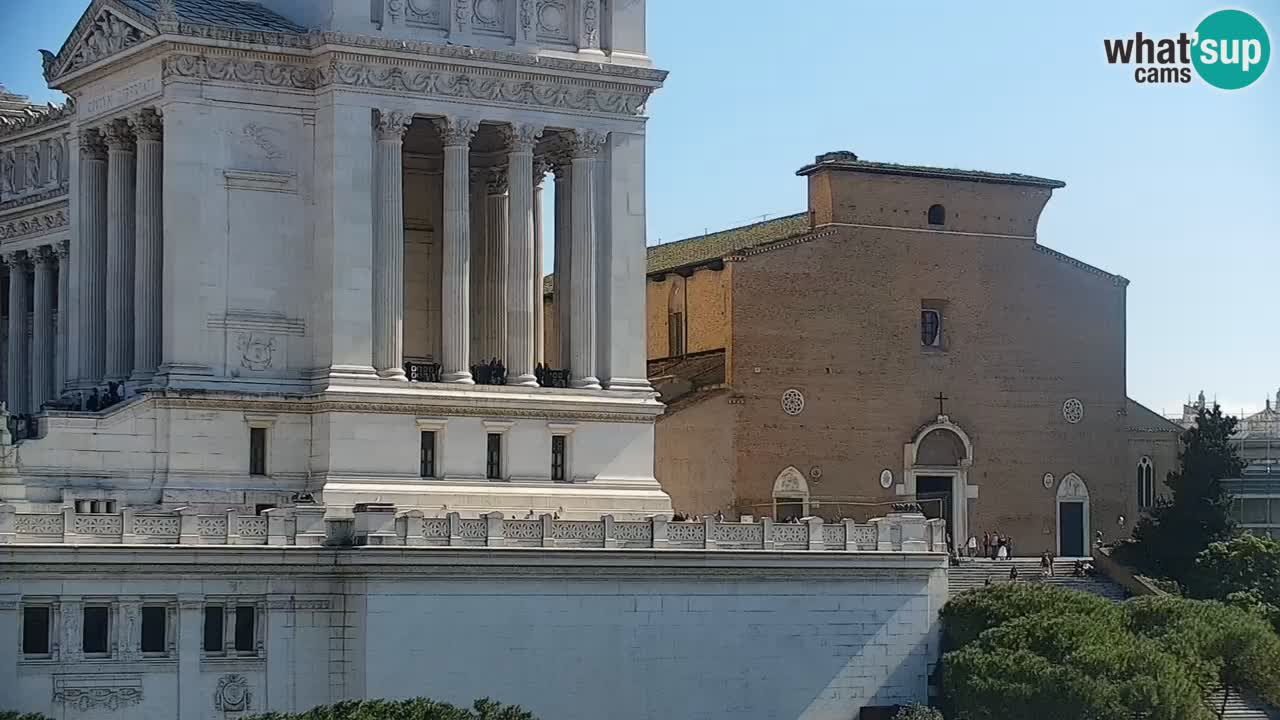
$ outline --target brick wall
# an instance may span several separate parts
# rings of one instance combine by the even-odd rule
[[[682,308],[686,325],[685,352],[691,353],[728,347],[729,338],[729,296],[731,285],[729,269],[717,271],[705,267],[692,272],[687,278],[674,273],[651,277],[646,284],[646,301],[647,353],[650,359],[672,356],[669,340],[669,314],[673,308]]]
[[[822,467],[822,480],[811,487],[812,494],[886,501],[895,496],[876,482],[883,468],[892,470],[896,484],[904,476],[903,444],[939,413],[935,394],[947,394],[946,413],[969,433],[976,450],[968,481],[979,486],[975,530],[996,529],[1013,536],[1020,552],[1038,552],[1055,544],[1055,490],[1043,488],[1042,475],[1077,473],[1090,488],[1092,527],[1116,535],[1115,519],[1133,503],[1125,424],[1125,281],[1041,251],[1029,240],[918,231],[906,217],[923,217],[930,203],[942,202],[972,228],[1014,233],[1032,230],[1045,196],[976,183],[876,178],[876,183],[849,179],[834,196],[838,217],[907,225],[908,229],[826,228],[824,237],[733,262],[733,384],[742,404],[734,439],[738,450],[737,495],[739,504],[768,504],[775,476],[786,466]],[[922,349],[920,338],[920,303],[928,298],[943,303],[945,352]],[[780,397],[790,387],[804,392],[805,410],[795,418],[782,413]],[[1062,403],[1073,396],[1085,404],[1085,416],[1077,425],[1063,420]]]
[[[736,414],[724,391],[707,393],[696,393],[680,400],[668,407],[667,413],[659,417],[656,428],[655,449],[656,453],[655,474],[664,491],[670,494],[674,511],[680,513],[710,514],[720,511],[730,512],[734,506],[734,481],[737,466],[733,430]]]

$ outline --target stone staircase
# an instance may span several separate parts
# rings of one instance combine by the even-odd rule
[[[1279,715],[1264,703],[1248,696],[1243,696],[1237,691],[1232,691],[1226,701],[1224,710],[1223,692],[1220,688],[1213,691],[1206,699],[1206,703],[1214,714],[1224,720],[1275,720]]]
[[[953,597],[966,590],[984,586],[989,578],[992,584],[1007,582],[1011,567],[1018,566],[1019,582],[1051,584],[1060,587],[1087,592],[1118,602],[1127,598],[1128,594],[1124,589],[1104,576],[1099,575],[1083,578],[1072,577],[1074,561],[1059,560],[1054,563],[1054,576],[1041,578],[1039,558],[1014,558],[1007,560],[965,559],[959,565],[948,569],[949,596]]]

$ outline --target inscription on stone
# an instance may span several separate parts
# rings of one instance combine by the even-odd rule
[[[159,93],[161,87],[160,78],[152,76],[134,81],[87,100],[83,104],[85,117],[89,118],[108,113],[139,100]]]

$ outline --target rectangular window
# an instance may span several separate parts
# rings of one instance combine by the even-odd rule
[[[274,504],[268,503],[260,503],[255,505],[255,516],[261,516],[265,511],[278,507]]]
[[[685,338],[683,316],[683,312],[673,312],[669,314],[669,357],[682,356],[685,352]]]
[[[166,636],[167,632],[167,609],[162,606],[143,606],[141,612],[141,651],[145,654],[163,654],[167,652]]]
[[[224,611],[223,606],[209,605],[204,608],[204,627],[203,648],[206,653],[223,653]]]
[[[46,606],[27,606],[23,608],[22,651],[25,655],[48,655],[50,651],[50,608]]]
[[[1242,498],[1243,518],[1243,522],[1247,524],[1264,524],[1268,522],[1268,500],[1263,498]]]
[[[250,475],[266,475],[266,428],[250,428]]]
[[[551,479],[555,482],[564,482],[566,479],[566,436],[562,435],[553,435],[551,449]]]
[[[501,479],[501,457],[502,433],[489,433],[487,437],[486,470],[488,479]]]
[[[426,478],[432,478],[436,477],[435,465],[436,445],[435,431],[422,431],[420,442],[420,476]]]
[[[85,606],[83,610],[83,626],[82,649],[85,655],[108,655],[109,648],[110,609],[106,606]]]
[[[938,348],[942,347],[942,315],[937,309],[921,309],[921,344],[925,347]]]
[[[235,608],[235,649],[237,653],[251,653],[256,652],[256,641],[255,630],[256,608],[252,606],[241,605]]]

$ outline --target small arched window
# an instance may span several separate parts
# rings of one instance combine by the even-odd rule
[[[1153,465],[1149,457],[1143,456],[1138,463],[1137,468],[1138,508],[1142,510],[1150,509],[1154,504],[1154,480]]]
[[[936,204],[931,206],[928,210],[927,216],[928,224],[933,225],[945,225],[946,212],[944,206]]]
[[[687,331],[685,316],[685,295],[686,289],[684,277],[675,276],[670,288],[668,300],[668,357],[677,357],[685,354]]]

